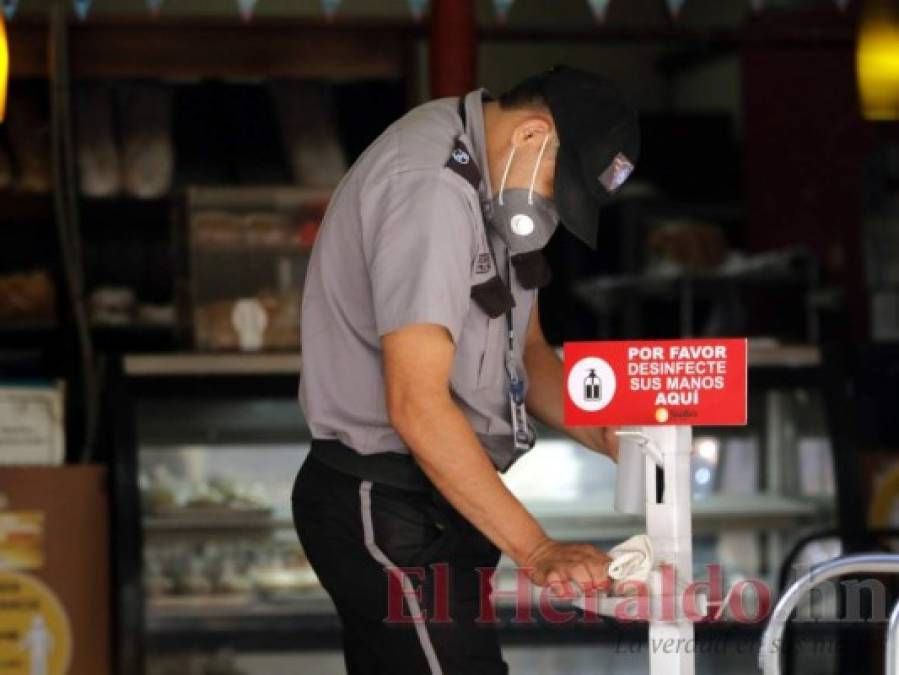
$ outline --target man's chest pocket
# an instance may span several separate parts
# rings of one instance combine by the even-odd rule
[[[491,319],[478,309],[472,308],[467,317],[457,345],[451,383],[457,391],[472,391],[477,389],[501,387],[503,383],[504,338],[505,316]]]

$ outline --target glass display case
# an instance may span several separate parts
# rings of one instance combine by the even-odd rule
[[[299,313],[302,286],[310,253],[330,196],[330,190],[287,187],[191,187],[186,193],[188,266],[186,292],[182,294],[182,313],[191,317],[195,347],[202,350],[232,350],[251,351],[295,348],[299,343],[300,318]]]
[[[125,461],[135,509],[127,541],[134,541],[133,570],[140,580],[140,601],[129,609],[141,643],[135,650],[146,673],[267,673],[274,662],[289,664],[290,654],[310,647],[339,646],[339,625],[331,603],[319,584],[298,543],[291,518],[290,495],[295,475],[309,451],[310,436],[295,396],[300,366],[299,354],[206,354],[126,356],[124,380],[133,411],[131,462]],[[829,444],[816,394],[803,383],[801,374],[816,367],[815,351],[785,351],[776,357],[751,348],[751,425],[744,428],[705,428],[694,431],[693,487],[696,579],[707,579],[706,564],[722,563],[726,584],[746,577],[775,579],[785,547],[807,528],[829,523],[834,495]],[[606,457],[584,450],[562,436],[544,430],[538,445],[503,477],[554,538],[591,542],[607,549],[643,528],[641,519],[614,512],[615,468]],[[501,560],[498,590],[507,592],[516,579],[510,561]],[[500,617],[512,612],[510,592],[497,595]],[[529,640],[539,639],[541,632],[504,622],[503,631],[528,630]],[[604,636],[616,635],[616,623],[608,624]]]
[[[279,608],[305,598],[308,591],[318,589],[318,581],[306,561],[293,534],[289,508],[291,477],[305,457],[304,447],[287,445],[216,444],[143,447],[139,459],[144,535],[144,584],[149,619],[227,608],[249,612],[259,611],[269,605]]]
[[[751,425],[744,428],[703,428],[694,430],[692,469],[693,487],[694,579],[709,580],[709,565],[721,565],[725,589],[741,579],[760,579],[775,588],[784,552],[802,531],[831,522],[835,492],[833,466],[820,398],[815,392],[800,388],[784,390],[760,389],[751,393]],[[600,454],[588,452],[563,436],[544,433],[538,444],[503,477],[505,482],[539,519],[552,537],[592,542],[605,550],[644,530],[643,516],[621,515],[614,510],[615,466]],[[511,563],[505,557],[501,563],[506,590],[515,582]],[[808,563],[832,556],[828,548]]]

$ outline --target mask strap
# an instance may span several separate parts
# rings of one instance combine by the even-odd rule
[[[528,195],[528,204],[533,205],[533,194],[537,175],[549,138],[550,135],[547,131],[532,173]]]
[[[498,199],[500,205],[503,205],[503,194],[507,178],[515,152],[516,152],[516,147],[512,145],[510,154],[505,167],[501,180]]]

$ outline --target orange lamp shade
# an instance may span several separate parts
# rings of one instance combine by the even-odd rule
[[[0,17],[0,122],[4,122],[8,87],[9,71],[9,49],[5,23],[1,14]]]
[[[863,116],[870,120],[899,120],[899,0],[868,0],[863,7],[859,31],[856,56],[856,68]]]

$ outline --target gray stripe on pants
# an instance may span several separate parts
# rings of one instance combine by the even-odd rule
[[[404,596],[412,616],[421,617],[422,612],[414,589],[410,580],[395,564],[391,562],[375,542],[371,510],[371,481],[362,481],[360,485],[360,495],[361,509],[365,546],[374,559],[384,566],[386,570],[401,581]],[[431,675],[442,675],[442,670],[423,619],[415,619],[413,623],[423,651],[429,666]]]

